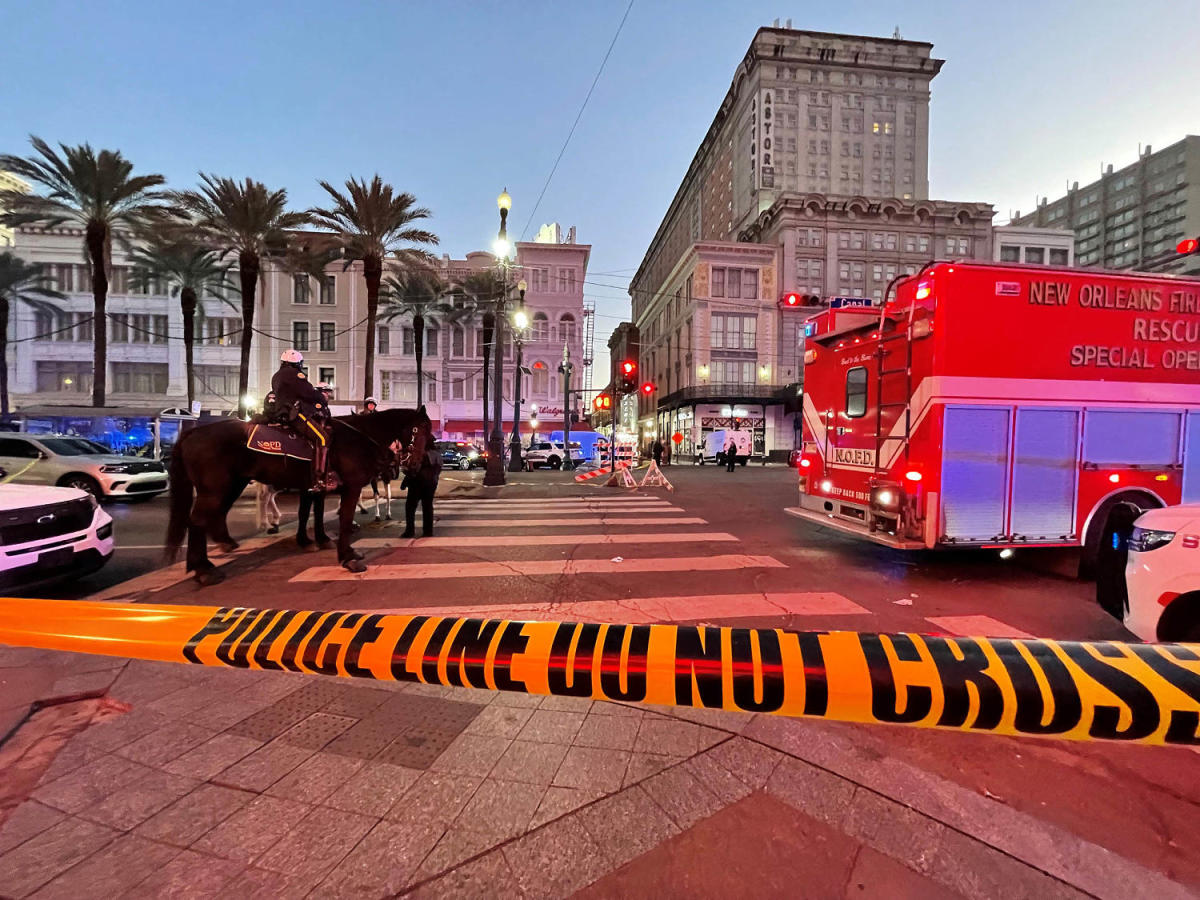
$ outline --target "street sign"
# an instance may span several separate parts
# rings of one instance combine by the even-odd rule
[[[830,308],[865,307],[869,307],[873,305],[872,299],[865,297],[831,297],[829,301]]]

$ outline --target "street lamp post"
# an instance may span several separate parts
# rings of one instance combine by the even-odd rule
[[[558,367],[563,376],[564,402],[564,456],[563,467],[567,470],[572,470],[576,467],[571,456],[570,443],[571,409],[570,399],[571,395],[570,386],[570,380],[573,367],[570,358],[569,345],[564,342],[562,363]]]
[[[502,280],[501,294],[496,301],[494,320],[494,361],[492,430],[488,443],[488,462],[483,482],[484,486],[498,486],[506,483],[503,455],[502,392],[503,382],[503,359],[505,312],[508,287],[508,258],[511,246],[507,236],[507,217],[512,201],[505,189],[497,199],[500,216],[500,226],[497,238],[493,245]]]
[[[519,426],[521,413],[523,368],[523,342],[529,322],[524,303],[527,284],[525,280],[518,282],[519,304],[513,315],[513,339],[516,351],[515,356],[513,414],[513,424],[510,445],[510,456],[508,470],[512,472],[520,472],[523,467]]]

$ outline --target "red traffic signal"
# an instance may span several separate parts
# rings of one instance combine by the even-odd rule
[[[655,390],[655,385],[651,382],[646,382],[642,384],[640,389],[643,395],[648,395],[652,394]]]
[[[630,394],[637,390],[636,379],[637,364],[635,360],[627,359],[620,363],[620,389],[623,394]]]
[[[1200,252],[1200,240],[1193,238],[1187,238],[1179,242],[1176,248],[1177,254],[1186,255]]]
[[[624,360],[621,365],[623,374],[630,377],[636,370],[636,363],[631,360]]]
[[[800,294],[793,292],[788,292],[783,295],[780,302],[781,306],[789,308],[798,307],[802,304],[802,298]]]

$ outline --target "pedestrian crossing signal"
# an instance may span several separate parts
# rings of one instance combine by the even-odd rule
[[[601,394],[593,399],[593,406],[594,410],[599,411],[607,410],[611,409],[611,397],[606,394]]]

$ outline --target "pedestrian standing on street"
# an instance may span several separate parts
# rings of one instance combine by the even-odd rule
[[[401,537],[408,538],[415,538],[415,515],[418,504],[422,507],[423,524],[422,537],[430,537],[433,533],[433,503],[443,463],[442,456],[431,444],[422,458],[419,471],[407,473],[401,485],[402,489],[408,488],[405,504],[406,528]]]
[[[733,472],[737,456],[737,449],[734,440],[731,438],[725,449],[726,464],[727,472]]]
[[[671,451],[671,446],[670,442],[664,443],[663,459],[664,465],[670,465]]]
[[[652,452],[655,464],[661,467],[663,457],[664,447],[660,439],[656,439],[652,446]]]

